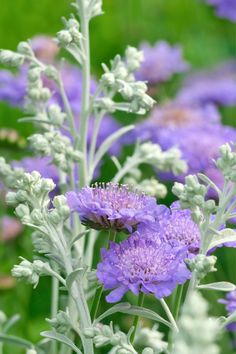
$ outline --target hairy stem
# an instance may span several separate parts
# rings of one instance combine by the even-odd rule
[[[84,59],[82,67],[82,87],[83,87],[81,108],[80,123],[80,149],[84,157],[81,163],[80,168],[80,188],[87,184],[87,143],[88,125],[89,117],[90,95],[90,50],[89,27],[89,20],[86,13],[85,2],[84,0],[78,0],[79,7],[80,11],[79,13],[81,25],[81,32],[83,37]]]

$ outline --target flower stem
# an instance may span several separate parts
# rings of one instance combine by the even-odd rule
[[[159,300],[161,301],[160,302],[169,320],[172,325],[174,331],[175,330],[177,332],[179,331],[178,328],[177,324],[167,304],[163,298]]]
[[[130,339],[131,343],[133,343],[135,338],[136,333],[138,326],[140,317],[139,316],[135,316],[134,318],[133,325],[134,329],[131,335]],[[138,301],[137,306],[142,307],[143,305],[145,294],[142,292],[140,292],[138,297]]]
[[[180,306],[183,293],[184,286],[182,285],[178,285],[176,291],[174,298],[173,311],[173,316],[176,321],[178,318]]]
[[[57,278],[53,277],[52,278],[52,286],[51,305],[51,318],[55,318],[57,314],[58,310],[59,291],[59,281]],[[51,344],[51,351],[50,349],[51,354],[57,354],[57,341],[52,341]]]
[[[96,317],[97,313],[99,307],[102,294],[103,290],[104,290],[103,286],[102,286],[97,289],[95,294],[93,304],[92,302],[91,313],[91,317],[92,321],[94,321]],[[110,230],[109,232],[109,236],[107,248],[109,247],[110,240],[114,242],[116,238],[116,231],[114,230]]]
[[[80,12],[79,13],[81,25],[81,30],[83,38],[84,58],[85,56],[82,67],[82,77],[83,83],[82,88],[83,86],[82,99],[81,109],[80,124],[80,149],[83,154],[83,159],[80,166],[80,179],[79,183],[81,188],[87,184],[87,145],[88,123],[89,117],[90,93],[90,51],[89,28],[89,20],[86,11],[85,0],[78,0]]]

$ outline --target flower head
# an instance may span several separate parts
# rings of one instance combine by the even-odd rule
[[[119,244],[111,243],[109,250],[102,249],[102,262],[98,264],[97,273],[97,277],[107,290],[113,290],[105,299],[109,302],[115,302],[120,300],[124,294],[130,290],[137,296],[139,292],[152,293],[158,298],[169,296],[172,292],[177,284],[183,284],[188,278],[190,273],[187,269],[184,260],[186,253],[184,249],[176,248],[171,247],[169,244],[149,239],[137,231],[126,240]]]
[[[67,193],[68,204],[73,211],[77,211],[79,213],[82,223],[96,229],[114,229],[118,231],[126,229],[131,232],[135,229],[139,223],[154,221],[155,217],[153,213],[157,212],[158,207],[154,198],[138,192],[131,190],[129,186],[125,185],[120,185],[112,183],[107,183],[84,188],[77,193],[73,192]]]
[[[187,77],[182,88],[180,90],[176,97],[176,101],[183,104],[196,105],[205,105],[211,103],[218,105],[225,106],[231,106],[236,104],[236,81],[234,77],[236,71],[235,62],[226,62],[216,67],[210,71],[200,71]]]
[[[136,75],[139,80],[147,81],[151,84],[155,84],[161,82],[169,80],[173,74],[186,71],[188,67],[187,63],[183,60],[182,56],[182,52],[180,47],[176,46],[171,47],[167,42],[163,41],[159,41],[152,46],[145,42],[140,45],[140,49],[144,52],[144,61],[141,66]]]
[[[187,209],[181,210],[178,201],[172,204],[170,208],[166,208],[165,212],[159,215],[158,220],[154,224],[147,227],[142,225],[137,229],[141,233],[142,228],[149,228],[149,231],[147,234],[148,237],[154,239],[159,239],[168,244],[172,247],[183,247],[187,248],[188,252],[194,254],[199,250],[200,244],[200,232],[198,226],[194,222],[191,217],[191,211]],[[153,230],[152,233],[150,230]]]

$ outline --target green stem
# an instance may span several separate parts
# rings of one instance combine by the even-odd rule
[[[138,326],[140,317],[139,316],[135,316],[134,318],[133,325],[134,329],[131,335],[130,339],[131,343],[133,343],[135,338],[136,333]],[[142,307],[143,305],[145,294],[142,292],[139,293],[139,294],[137,306]]]
[[[91,317],[92,321],[94,321],[96,317],[98,309],[99,309],[100,302],[102,294],[104,289],[103,286],[97,289],[94,297],[94,301],[93,301],[90,313],[91,313]],[[109,246],[110,241],[112,241],[114,242],[116,238],[116,232],[115,230],[111,230],[110,229],[109,234],[108,244],[106,248],[110,247]]]
[[[89,28],[89,20],[86,13],[85,0],[78,0],[79,8],[80,9],[79,13],[81,26],[81,30],[83,37],[83,42],[84,54],[85,58],[83,62],[82,69],[82,79],[83,83],[82,87],[83,87],[81,108],[80,125],[80,150],[83,154],[83,158],[82,162],[80,166],[80,179],[79,183],[81,188],[87,184],[87,145],[88,123],[89,118],[90,94],[90,51]]]
[[[161,301],[160,302],[169,320],[172,325],[174,331],[175,330],[177,332],[179,331],[178,328],[177,324],[167,304],[163,298],[159,300]]]
[[[176,321],[178,318],[180,306],[182,298],[183,293],[184,285],[178,285],[176,291],[174,298],[173,311],[173,316]]]
[[[92,304],[91,310],[90,314],[91,312],[91,317],[92,321],[94,321],[96,317],[99,307],[102,294],[104,289],[102,285],[101,287],[97,288],[94,298],[94,300]]]

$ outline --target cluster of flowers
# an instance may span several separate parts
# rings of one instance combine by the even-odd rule
[[[220,146],[226,142],[235,141],[236,137],[236,129],[222,124],[218,106],[236,106],[236,81],[234,77],[236,66],[234,61],[220,65],[209,73],[204,71],[189,75],[185,80],[182,87],[173,100],[166,103],[160,104],[156,107],[145,120],[140,122],[129,136],[124,138],[125,143],[132,143],[138,139],[142,141],[151,141],[160,145],[165,150],[176,145],[180,150],[184,159],[188,165],[188,169],[187,174],[194,174],[200,172],[204,173],[210,178],[221,188],[223,181],[221,173],[215,167],[214,161],[218,156],[218,150]],[[153,92],[154,85],[158,86],[163,80],[159,73],[165,73],[165,79],[170,78],[174,71],[186,70],[187,66],[181,57],[179,48],[178,51],[178,58],[175,62],[175,66],[171,65],[172,71],[168,70],[167,63],[171,62],[170,58],[176,57],[177,48],[173,48],[165,46],[165,53],[163,49],[163,42],[153,47],[143,46],[144,52],[145,62],[140,73],[142,80],[149,80],[151,84],[150,88]],[[176,180],[172,173],[161,174],[162,180]],[[186,174],[177,178],[182,182]],[[215,191],[211,191],[212,197]],[[153,62],[159,63],[155,66]],[[169,75],[167,75],[165,70],[167,70]]]
[[[97,277],[107,290],[113,290],[105,299],[109,302],[118,302],[127,291],[132,291],[136,296],[140,292],[153,294],[158,298],[162,298],[171,294],[177,284],[183,284],[191,275],[184,261],[187,257],[192,257],[198,252],[200,243],[200,233],[198,227],[192,220],[190,210],[181,210],[176,202],[170,208],[157,204],[154,198],[133,190],[126,185],[120,185],[111,183],[82,188],[78,193],[72,192],[67,192],[67,201],[72,211],[78,212],[82,223],[96,230],[109,230],[114,233],[122,231],[128,233],[128,238],[120,243],[110,242],[110,248],[101,250],[102,261],[97,266]]]

